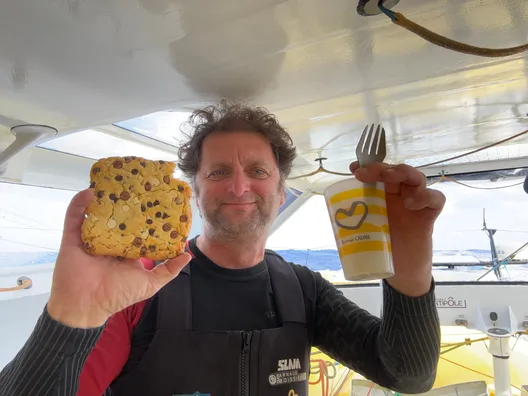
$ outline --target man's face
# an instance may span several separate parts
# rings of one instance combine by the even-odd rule
[[[196,201],[205,222],[208,234],[215,235],[223,239],[244,239],[257,237],[267,230],[272,223],[285,199],[283,186],[280,180],[280,173],[269,142],[261,134],[249,132],[222,132],[210,134],[203,143],[200,162],[195,182]]]

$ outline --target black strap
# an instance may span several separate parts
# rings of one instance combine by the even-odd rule
[[[158,301],[157,324],[158,329],[171,330],[191,330],[192,326],[192,299],[190,273],[190,269],[192,261],[181,270],[179,275],[158,292]]]
[[[265,260],[268,267],[273,292],[277,308],[283,324],[288,323],[297,323],[306,324],[306,317],[304,297],[297,275],[290,264],[286,263],[277,253],[270,251],[266,251]]]
[[[278,312],[283,324],[294,323],[306,324],[306,315],[303,294],[298,277],[292,267],[273,251],[266,251],[265,258],[269,273],[272,288]],[[193,260],[183,269],[178,276],[158,292],[157,323],[158,329],[169,330],[192,330],[192,304],[191,281],[191,271]]]
[[[180,272],[178,276],[162,288],[158,293],[157,316],[157,328],[169,330],[190,330],[192,327],[192,296],[191,289],[190,270],[192,259]],[[189,246],[189,241],[186,242],[184,251],[190,253],[194,257]],[[159,264],[156,261],[155,265]]]

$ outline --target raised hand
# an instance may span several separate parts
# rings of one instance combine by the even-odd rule
[[[146,270],[140,260],[120,260],[114,257],[90,255],[84,251],[81,235],[81,230],[85,209],[94,197],[92,190],[84,190],[77,194],[71,201],[66,213],[62,241],[54,271],[50,297],[47,306],[48,312],[52,318],[70,327],[89,328],[102,326],[111,315],[135,303],[149,298],[178,275],[182,268],[190,261],[191,257],[188,253],[184,253],[157,266],[151,270]]]
[[[429,290],[432,276],[432,236],[435,222],[445,205],[446,197],[441,191],[427,188],[425,174],[407,164],[390,165],[383,163],[375,163],[367,167],[360,168],[358,162],[353,162],[349,167],[358,180],[366,183],[383,182],[385,187],[389,226],[391,237],[392,253],[395,272],[395,276],[386,280],[396,289],[406,294],[416,296],[424,294]]]

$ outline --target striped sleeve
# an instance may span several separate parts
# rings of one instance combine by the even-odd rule
[[[7,364],[0,373],[0,396],[75,396],[77,390],[79,377],[84,363],[101,334],[104,327],[89,329],[77,329],[68,327],[56,321],[49,316],[46,305],[32,333],[23,347],[11,362]]]
[[[323,286],[316,302],[314,345],[326,354],[380,386],[402,393],[422,393],[431,389],[435,381],[440,351],[441,332],[439,319],[435,303],[433,280],[429,291],[426,295],[418,297],[410,297],[399,293],[384,280],[383,285],[383,320],[371,314],[348,299],[329,282],[323,279]]]

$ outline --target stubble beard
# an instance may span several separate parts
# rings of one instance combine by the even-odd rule
[[[257,205],[256,210],[246,215],[238,221],[235,219],[230,219],[222,214],[220,206],[210,211],[203,211],[202,215],[206,224],[207,234],[217,240],[226,242],[247,242],[256,241],[262,237],[267,231],[272,221],[272,209],[271,202],[266,204],[260,201]]]

